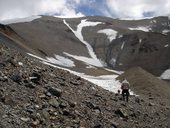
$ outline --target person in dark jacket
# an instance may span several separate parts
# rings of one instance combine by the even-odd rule
[[[122,95],[124,102],[125,100],[126,98],[126,102],[128,102],[128,98],[130,94],[129,91],[129,82],[125,79],[122,83],[121,87],[122,91]]]

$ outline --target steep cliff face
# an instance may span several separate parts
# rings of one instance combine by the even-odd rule
[[[87,17],[68,19],[64,19],[53,17],[44,16],[31,22],[27,22],[11,24],[7,26],[1,25],[0,32],[8,38],[12,39],[18,46],[23,47],[30,53],[42,58],[43,59],[52,64],[64,67],[66,66],[56,62],[60,60],[55,56],[58,56],[69,59],[75,66],[71,65],[68,67],[76,71],[89,73],[91,70],[84,71],[85,68],[90,65],[98,68],[105,67],[123,71],[135,66],[139,66],[143,68],[151,73],[156,75],[160,75],[164,71],[170,67],[170,26],[170,22],[168,17],[158,17],[150,19],[131,21],[122,20],[114,19],[103,17]],[[13,35],[9,35],[9,32],[13,32]]]
[[[169,68],[170,60],[167,58],[170,58],[169,51],[170,53],[169,43],[168,38],[167,40],[166,36],[156,33],[145,33],[141,32],[141,33],[127,35],[125,36],[121,39],[117,41],[116,40],[112,43],[110,44],[108,52],[109,52],[108,57],[107,55],[108,62],[114,69],[127,70],[127,69],[135,66],[139,66],[143,68],[156,75],[158,75],[162,73],[165,70]],[[115,58],[114,61],[115,59],[114,66],[110,60],[112,60],[112,58]]]

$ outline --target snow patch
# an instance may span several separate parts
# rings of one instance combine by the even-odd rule
[[[141,45],[142,41],[142,39],[139,39],[139,45]]]
[[[89,65],[85,68],[90,69],[97,69],[97,68],[91,65]]]
[[[83,62],[87,64],[88,65],[96,66],[99,67],[103,67],[103,66],[99,60],[97,62],[96,59],[86,57],[82,56],[72,55],[68,53],[64,52],[64,54],[75,59]]]
[[[125,43],[125,41],[124,41],[121,46],[121,50],[123,50]]]
[[[161,24],[163,25],[161,26],[167,26],[169,24],[166,22]]]
[[[104,30],[100,30],[96,33],[103,33],[107,35],[110,42],[112,42],[112,40],[116,39],[117,34],[118,32],[112,29],[102,29]]]
[[[81,77],[82,78],[87,80],[99,86],[100,86],[105,89],[113,92],[117,93],[118,89],[119,91],[121,87],[121,83],[117,80],[116,81],[116,77],[118,77],[118,75],[110,75],[96,76],[92,76],[86,75],[83,73],[79,73],[65,68],[59,67],[50,63],[46,60],[42,58],[37,56],[30,53],[26,53],[29,55],[40,60],[41,60],[41,62],[47,65],[57,68],[62,69],[68,71],[73,74]],[[117,72],[120,74],[123,72]],[[113,72],[115,72],[114,69]],[[111,71],[110,69],[109,71]]]
[[[110,64],[114,66],[116,65],[116,60],[117,59],[113,58],[110,60]]]
[[[139,26],[135,28],[129,28],[129,30],[138,30],[146,32],[149,32],[151,30],[150,26]]]
[[[167,44],[163,47],[168,47],[170,45],[168,44]]]
[[[110,75],[96,76],[98,77],[92,76],[87,76],[87,75],[85,76],[84,74],[83,78],[101,87],[107,90],[117,93],[119,89],[120,91],[121,87],[121,83],[117,80],[116,79],[117,75]]]
[[[151,23],[157,23],[157,21],[156,20],[152,20],[152,21],[149,22]]]
[[[119,35],[118,38],[122,38],[123,36],[124,35]]]
[[[36,19],[38,19],[42,17],[40,16],[31,16],[33,17],[21,18],[16,19],[6,20],[0,21],[0,23],[5,25],[17,23],[28,22],[30,22]]]
[[[33,54],[29,53],[27,53],[28,55],[38,59],[42,61],[48,61],[44,59]]]
[[[139,43],[141,44],[142,40],[143,39],[139,39]]]
[[[121,90],[121,86],[122,82],[121,84],[118,80],[115,79],[119,76],[117,75],[109,75],[95,76],[81,75],[81,77],[101,87],[112,92],[117,93],[119,89],[120,90]],[[130,95],[134,95],[135,94],[131,91],[130,90]]]
[[[30,53],[26,53],[29,55],[42,61],[42,63],[44,63],[54,67],[57,67],[53,65],[55,64],[66,67],[74,67],[75,65],[73,61],[67,58],[57,55],[55,55],[55,58],[51,57],[46,57],[46,59],[44,59],[35,55],[34,55]]]
[[[162,31],[163,32],[161,33],[166,35],[169,31],[170,33],[170,30],[166,29]]]
[[[104,24],[101,22],[91,22],[86,20],[88,19],[81,20],[81,23],[77,26],[77,30],[73,30],[65,20],[63,20],[64,24],[70,29],[81,42],[86,45],[87,48],[89,53],[92,58],[82,57],[72,55],[68,54],[68,56],[72,56],[72,57],[82,61],[83,59],[85,63],[86,61],[87,63],[87,61],[91,63],[89,64],[93,64],[95,66],[103,67],[102,63],[100,61],[95,54],[92,47],[91,46],[88,42],[84,40],[82,33],[82,31],[83,27],[94,26],[98,25],[99,24]]]
[[[23,63],[22,62],[18,62],[18,65],[23,66]]]
[[[112,69],[104,68],[106,70],[114,73],[115,75],[115,73],[119,75],[120,75],[125,72],[123,71],[117,71]]]
[[[165,70],[161,75],[160,78],[163,79],[170,79],[170,69]]]
[[[53,64],[55,64],[66,67],[75,67],[75,65],[73,61],[69,59],[62,56],[56,55],[55,54],[55,58],[51,57],[47,57],[47,62],[49,62]]]
[[[118,64],[121,66],[124,64],[120,63]]]

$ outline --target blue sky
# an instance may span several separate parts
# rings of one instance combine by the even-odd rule
[[[121,19],[127,18],[136,19],[148,17],[170,15],[170,0],[0,0],[0,20],[4,20],[11,19],[28,17],[34,15],[38,15],[49,14],[51,15],[56,14],[59,16],[70,17],[91,16],[105,16],[115,18],[123,18]]]
[[[91,16],[97,16],[95,15],[100,16],[102,15],[105,16],[102,11],[107,8],[105,4],[105,0],[93,0],[93,1],[86,4],[79,4],[77,7],[77,12],[80,12],[84,14],[84,15]]]

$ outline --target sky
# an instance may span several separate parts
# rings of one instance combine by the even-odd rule
[[[160,16],[165,16],[170,14],[170,0],[0,0],[0,18],[1,22],[3,20],[19,18],[29,17],[33,15],[52,15],[68,17],[94,16],[96,15],[99,16],[103,16],[115,18],[126,19],[124,18],[138,19],[147,17]]]

